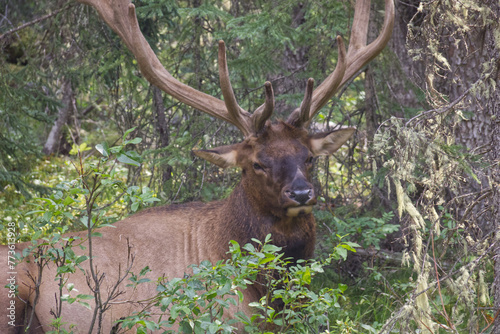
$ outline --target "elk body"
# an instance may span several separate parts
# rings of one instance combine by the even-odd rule
[[[264,239],[271,232],[274,244],[283,248],[286,258],[307,259],[313,256],[315,237],[315,221],[311,212],[316,200],[309,176],[313,157],[332,154],[354,133],[353,127],[325,133],[308,134],[307,127],[312,118],[347,80],[351,78],[383,49],[389,40],[393,23],[394,9],[392,0],[385,0],[385,19],[381,34],[374,42],[366,46],[370,0],[358,0],[347,56],[342,40],[338,36],[339,58],[335,70],[313,91],[314,80],[309,79],[302,104],[284,121],[269,122],[275,104],[271,83],[265,83],[266,102],[252,113],[243,110],[236,102],[229,80],[223,41],[219,43],[219,72],[224,101],[207,95],[177,81],[161,65],[139,30],[134,7],[128,0],[79,0],[95,7],[103,19],[122,39],[135,56],[142,73],[150,82],[186,104],[237,126],[245,136],[243,142],[207,150],[197,150],[195,154],[223,168],[235,166],[242,170],[241,181],[228,198],[217,202],[174,205],[149,209],[134,215],[110,227],[100,228],[101,237],[93,238],[94,265],[105,277],[100,288],[104,295],[110,293],[123,271],[130,253],[136,254],[131,271],[136,273],[146,266],[150,267],[149,277],[154,281],[159,277],[182,277],[190,264],[208,260],[214,263],[226,257],[229,241],[234,240],[242,244],[250,242],[252,238]],[[104,314],[102,333],[111,333],[116,321],[142,309],[141,301],[155,295],[155,284],[141,284],[138,289],[127,288],[123,281],[118,288],[122,293]],[[32,323],[31,332],[46,332],[53,317],[54,297],[58,290],[55,266],[48,266],[44,270],[35,312],[37,323]],[[21,324],[26,303],[34,304],[33,283],[39,275],[36,264],[31,261],[17,265],[19,293],[16,303],[16,323]],[[76,325],[75,332],[88,332],[93,312],[75,303],[63,307],[62,320]],[[92,294],[87,283],[87,274],[77,271],[70,279],[79,293]],[[240,307],[246,312],[251,312],[245,304],[260,299],[260,292],[251,288],[244,291],[245,303]],[[3,313],[10,305],[2,292],[0,304]],[[0,327],[1,332],[16,330],[7,324],[3,318]],[[3,285],[9,279],[1,272]],[[30,245],[18,244],[17,251]],[[73,234],[84,237],[86,232]]]

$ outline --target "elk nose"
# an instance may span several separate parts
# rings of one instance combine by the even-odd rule
[[[313,197],[313,193],[312,189],[303,189],[301,190],[295,190],[287,191],[287,194],[289,198],[299,203],[299,205],[304,205]]]

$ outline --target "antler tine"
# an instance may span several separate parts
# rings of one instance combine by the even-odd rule
[[[204,93],[182,83],[173,77],[162,65],[144,37],[139,27],[135,11],[135,6],[128,0],[78,0],[79,2],[90,5],[96,9],[101,17],[120,37],[137,60],[140,69],[145,78],[150,82],[168,94],[182,102],[201,111],[237,126],[247,137],[249,133],[248,126],[244,125],[250,121],[242,122],[243,117],[235,117],[226,107],[226,103],[219,99]],[[250,114],[240,108],[240,115],[248,114],[248,119]]]
[[[299,108],[295,109],[292,113],[287,120],[287,124],[288,123],[296,127],[305,126],[308,122],[310,118],[310,111],[313,93],[314,83],[314,79],[309,78],[307,82],[304,98]]]
[[[313,78],[309,78],[307,84],[305,93],[304,98],[300,106],[300,122],[303,124],[307,123],[307,122],[310,118],[310,113],[312,98],[313,96],[314,80]]]
[[[385,0],[385,14],[383,26],[379,35],[372,43],[366,46],[370,9],[370,0],[357,0],[356,4],[352,30],[347,57],[347,69],[341,84],[342,85],[349,80],[364,66],[374,58],[385,48],[391,37],[394,24],[394,14],[395,10],[393,0]]]
[[[248,112],[244,111],[237,103],[231,83],[230,84],[229,71],[227,65],[226,54],[226,50],[224,41],[220,40],[218,50],[219,76],[221,90],[224,97],[224,101],[228,112],[234,120],[233,124],[234,124],[241,130],[245,137],[251,136],[252,132],[251,124],[248,122],[250,118],[244,119],[243,116],[249,116]]]
[[[310,110],[309,119],[312,119],[315,114],[330,100],[337,91],[341,84],[343,78],[345,74],[347,66],[346,61],[346,51],[345,46],[343,40],[339,35],[336,39],[337,40],[338,54],[337,64],[334,71],[314,90]]]
[[[366,45],[370,11],[370,4],[371,0],[356,0],[355,12],[348,51],[346,56],[344,44],[341,37],[337,37],[339,55],[335,71],[314,91],[313,96],[309,119],[311,119],[333,96],[338,90],[342,86],[349,80],[362,68],[380,53],[387,44],[391,36],[394,23],[394,5],[393,0],[385,0],[385,13],[384,24],[378,37],[370,44]]]
[[[274,109],[274,94],[271,82],[267,81],[265,84],[265,103],[256,109],[252,115],[253,123],[253,128],[255,134],[262,130],[263,126],[264,126],[266,121],[270,118]]]

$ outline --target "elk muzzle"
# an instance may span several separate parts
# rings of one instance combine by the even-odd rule
[[[291,186],[284,189],[283,194],[285,200],[286,216],[291,217],[308,214],[312,212],[312,208],[315,203],[316,205],[316,199],[314,191],[312,185],[304,180],[300,180],[299,182],[293,182]]]
[[[288,197],[290,199],[298,203],[299,206],[307,205],[308,202],[314,197],[313,192],[314,191],[310,188],[307,189],[293,190],[286,191],[285,193]]]

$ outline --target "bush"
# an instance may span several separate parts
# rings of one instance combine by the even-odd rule
[[[337,288],[324,288],[316,292],[308,288],[313,278],[323,272],[323,267],[332,261],[345,256],[346,251],[354,251],[355,244],[344,242],[339,243],[332,254],[324,261],[308,261],[300,260],[294,263],[289,259],[284,259],[281,248],[271,244],[271,234],[264,242],[254,239],[254,244],[247,244],[242,247],[233,240],[229,251],[230,259],[213,264],[207,261],[192,266],[193,274],[182,278],[176,278],[169,281],[163,278],[159,279],[156,296],[152,305],[168,313],[158,321],[153,321],[150,315],[147,311],[128,317],[122,321],[122,326],[129,329],[138,325],[138,333],[145,333],[149,330],[160,331],[167,333],[231,333],[237,328],[244,328],[247,333],[260,333],[265,329],[277,333],[304,333],[329,331],[330,324],[329,314],[339,309],[347,285],[339,284]],[[253,284],[259,285],[259,289],[263,289],[267,292],[260,300],[249,303],[255,312],[250,316],[241,312],[236,313],[234,317],[226,318],[231,305],[248,302],[244,300],[242,290]],[[131,279],[133,286],[147,281],[133,275]],[[144,268],[142,276],[148,271]]]

